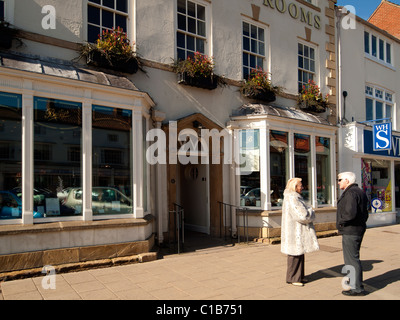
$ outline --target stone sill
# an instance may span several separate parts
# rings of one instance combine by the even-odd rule
[[[141,219],[128,218],[124,219],[94,220],[96,221],[70,221],[46,223],[40,223],[32,225],[4,225],[0,226],[0,236],[21,234],[34,233],[55,232],[79,230],[83,230],[103,228],[132,227],[138,226],[137,227],[146,225],[150,223],[154,220],[154,216],[148,215]]]

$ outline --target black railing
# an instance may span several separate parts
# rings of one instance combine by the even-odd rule
[[[248,217],[248,208],[234,205],[218,201],[220,208],[220,238],[224,237],[225,241],[227,238],[227,227],[230,234],[230,237],[233,243],[235,236],[233,233],[232,218],[232,207],[237,211],[242,211],[243,221],[243,233],[247,244],[249,240]],[[236,223],[237,235],[238,243],[240,243],[240,231],[239,229],[240,215],[236,213]],[[227,219],[229,215],[229,220]]]
[[[184,249],[184,208],[180,205],[174,203],[173,206],[174,206],[172,211],[169,211],[168,230],[168,240],[170,250],[173,246],[175,253],[176,251],[179,255]],[[172,235],[171,231],[172,228]]]

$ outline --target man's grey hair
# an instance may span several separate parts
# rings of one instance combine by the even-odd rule
[[[347,179],[349,182],[349,184],[354,184],[356,181],[356,177],[355,173],[351,172],[342,172],[344,173],[340,173],[338,176],[339,179]]]

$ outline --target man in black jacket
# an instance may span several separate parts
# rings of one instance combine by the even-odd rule
[[[366,222],[368,218],[368,199],[365,194],[358,186],[355,182],[356,178],[355,174],[351,172],[343,172],[338,175],[338,180],[339,188],[344,191],[340,197],[337,204],[337,228],[342,237],[342,241],[344,261],[345,265],[354,268],[354,273],[350,272],[349,276],[356,278],[349,282],[354,284],[350,290],[342,291],[344,295],[352,296],[365,295],[364,287],[362,283],[363,279],[362,268],[359,255],[361,244],[366,228]]]

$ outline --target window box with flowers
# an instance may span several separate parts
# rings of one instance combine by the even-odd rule
[[[12,47],[12,43],[13,39],[19,39],[17,38],[18,30],[16,29],[11,27],[9,23],[5,21],[0,21],[0,48],[6,49],[10,49]]]
[[[87,64],[93,66],[133,74],[137,72],[139,68],[139,61],[127,36],[124,32],[122,28],[119,27],[112,30],[104,30],[102,36],[101,35],[94,45],[90,43],[83,45],[81,56],[86,56]]]
[[[220,80],[218,76],[213,73],[214,67],[214,63],[212,59],[207,56],[197,52],[193,56],[189,56],[186,60],[181,60],[175,63],[173,67],[175,72],[178,74],[178,83],[182,84],[211,90],[216,89]]]
[[[241,93],[247,98],[261,101],[266,102],[272,102],[276,100],[276,95],[282,92],[282,88],[277,86],[273,86],[267,72],[266,72],[260,68],[256,69],[253,69],[250,74],[249,79],[245,80],[241,88]]]
[[[307,84],[303,86],[303,89],[299,95],[297,100],[299,108],[305,111],[310,112],[321,113],[325,112],[329,104],[328,100],[329,96],[327,93],[324,97],[320,91],[320,89],[313,80],[309,80]]]

